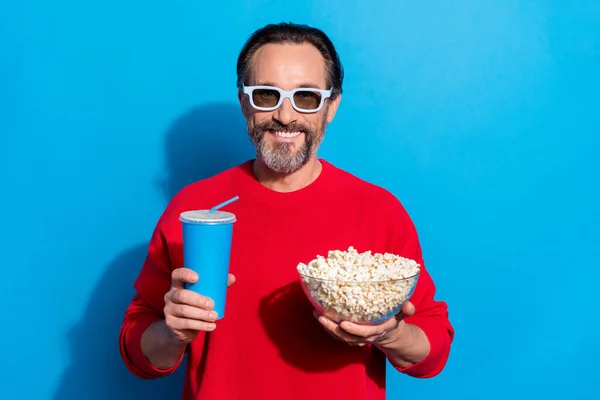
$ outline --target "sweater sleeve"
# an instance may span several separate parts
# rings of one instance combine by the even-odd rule
[[[141,338],[146,329],[154,322],[164,319],[164,295],[170,290],[171,282],[171,272],[174,266],[170,252],[178,250],[169,245],[163,231],[166,220],[164,213],[157,225],[151,238],[146,259],[134,284],[135,293],[134,297],[126,310],[120,333],[120,354],[126,366],[133,375],[145,379],[152,379],[165,376],[176,370],[181,364],[183,357],[171,368],[164,370],[154,367],[144,355],[141,348]]]
[[[399,209],[401,221],[395,241],[394,246],[399,255],[415,260],[420,266],[420,273],[416,287],[410,300],[415,307],[415,315],[405,318],[405,322],[417,326],[423,330],[430,343],[430,352],[423,360],[411,366],[404,368],[393,366],[400,372],[413,377],[422,378],[430,378],[439,374],[445,366],[449,356],[451,344],[454,337],[454,329],[449,320],[448,308],[446,302],[435,299],[436,288],[431,276],[425,266],[416,229],[411,219],[400,204]]]

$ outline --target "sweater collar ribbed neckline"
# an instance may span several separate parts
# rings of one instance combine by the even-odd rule
[[[335,167],[331,164],[323,159],[319,159],[322,165],[322,169],[315,181],[303,188],[292,192],[278,192],[268,188],[259,182],[255,176],[253,170],[253,166],[254,158],[240,165],[240,168],[237,181],[239,186],[240,193],[240,201],[242,194],[251,196],[262,202],[274,207],[283,209],[305,207],[309,205],[315,205],[326,200],[326,190],[333,188],[333,179],[335,172]]]

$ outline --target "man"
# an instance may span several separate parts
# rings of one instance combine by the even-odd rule
[[[317,157],[317,149],[341,102],[343,71],[336,50],[324,32],[303,25],[281,24],[265,26],[252,35],[240,53],[237,68],[240,105],[256,152],[256,159],[184,188],[170,203],[158,222],[150,243],[148,255],[135,285],[137,293],[126,313],[120,336],[121,356],[132,373],[146,379],[161,377],[175,371],[188,351],[184,392],[185,399],[385,399],[385,360],[404,374],[422,378],[436,376],[446,364],[454,331],[448,319],[446,303],[434,299],[435,287],[424,265],[416,230],[400,202],[386,190],[363,181]],[[299,284],[296,266],[334,249],[345,250],[353,245],[358,251],[389,252],[416,260],[422,269],[413,297],[396,317],[376,326],[359,326],[346,321],[336,324],[313,310]],[[237,216],[233,235],[226,317],[217,320],[211,299],[184,289],[184,283],[203,279],[183,266],[181,226],[178,217],[182,211],[207,208],[238,195],[240,199],[226,207]]]

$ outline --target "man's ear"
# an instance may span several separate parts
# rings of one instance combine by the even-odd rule
[[[332,122],[334,118],[340,103],[342,95],[338,94],[335,98],[331,100],[328,109],[326,120],[328,124]]]

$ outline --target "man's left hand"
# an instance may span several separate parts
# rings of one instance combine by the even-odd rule
[[[363,325],[357,324],[347,321],[343,321],[338,324],[324,316],[315,310],[314,315],[327,331],[335,338],[354,346],[362,346],[366,344],[371,344],[383,346],[394,341],[401,335],[406,324],[403,320],[405,317],[414,315],[415,309],[414,305],[409,301],[404,304],[400,313],[379,324],[373,325]]]

